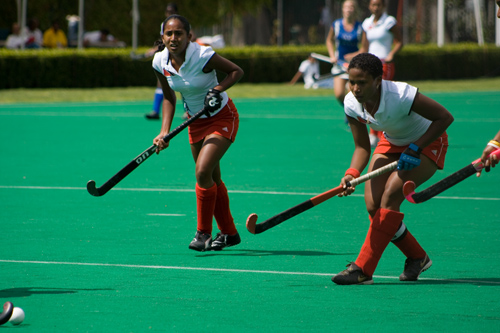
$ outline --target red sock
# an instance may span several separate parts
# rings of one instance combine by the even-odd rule
[[[425,251],[411,233],[407,230],[406,234],[403,238],[399,240],[399,239],[393,242],[403,253],[407,258],[414,259],[420,259],[425,257],[426,253]]]
[[[404,216],[402,213],[386,209],[380,208],[377,211],[371,222],[365,241],[357,258],[355,264],[361,268],[364,274],[372,276],[381,257],[385,249],[398,229]]]
[[[217,187],[214,182],[213,186],[207,189],[201,188],[197,183],[196,186],[197,208],[197,230],[202,233],[212,234],[212,226],[213,218],[217,195]]]
[[[217,188],[217,194],[215,207],[214,214],[219,230],[224,234],[233,235],[237,233],[233,218],[230,211],[229,198],[227,189],[224,183],[222,182]]]

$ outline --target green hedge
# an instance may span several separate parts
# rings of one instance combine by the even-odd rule
[[[153,86],[157,83],[151,67],[151,59],[133,60],[130,56],[131,49],[87,49],[79,51],[74,49],[56,50],[28,50],[20,51],[0,49],[0,89],[23,88],[81,87],[86,88],[97,87]],[[480,47],[474,44],[456,44],[439,48],[435,45],[406,45],[396,58],[396,80],[462,79],[489,76],[500,76],[500,48],[490,45]],[[280,47],[255,46],[240,48],[226,48],[217,50],[218,53],[239,65],[245,72],[242,82],[256,83],[287,82],[293,77],[302,61],[312,52],[327,54],[326,48],[323,44],[315,46],[290,46]],[[331,66],[321,61],[321,73],[327,73]]]

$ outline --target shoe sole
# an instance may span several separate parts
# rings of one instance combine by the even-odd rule
[[[346,284],[340,283],[335,282],[333,278],[332,277],[332,282],[333,282],[338,285],[346,285],[344,286],[351,285],[372,285],[374,283],[373,279],[361,282],[362,283],[351,283],[353,284],[344,283]]]
[[[215,251],[220,251],[225,248],[235,246],[241,243],[242,242],[237,242],[239,243],[227,245],[221,246],[215,246],[214,248],[213,244],[208,250]]]

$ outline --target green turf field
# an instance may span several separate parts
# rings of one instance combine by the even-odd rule
[[[237,140],[222,161],[223,178],[230,192],[231,206],[243,243],[220,252],[197,253],[187,248],[196,230],[194,167],[185,131],[173,140],[168,150],[152,157],[103,197],[91,197],[84,187],[91,178],[100,186],[147,147],[159,131],[160,123],[143,119],[152,105],[147,95],[145,101],[125,102],[0,104],[0,195],[1,207],[0,302],[11,301],[26,311],[26,321],[16,328],[9,323],[0,328],[29,332],[325,332],[352,331],[397,332],[500,332],[500,170],[468,179],[420,206],[404,203],[405,223],[433,259],[433,266],[415,283],[399,283],[405,257],[390,244],[379,263],[372,286],[337,286],[329,279],[357,256],[368,227],[361,186],[352,197],[332,199],[258,236],[247,232],[244,222],[250,213],[259,213],[260,222],[338,184],[350,161],[353,148],[352,137],[343,124],[343,112],[332,96],[271,99],[235,98],[241,119]],[[448,131],[450,143],[445,169],[438,172],[422,189],[461,168],[477,158],[488,141],[500,128],[500,92],[428,93],[451,111],[456,119]],[[179,111],[174,124],[182,122]]]

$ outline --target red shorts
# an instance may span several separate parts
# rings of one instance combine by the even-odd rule
[[[239,126],[239,115],[235,106],[231,99],[229,99],[225,107],[214,116],[207,118],[200,118],[195,121],[188,127],[189,139],[190,144],[196,143],[202,140],[207,136],[211,134],[217,134],[228,139],[232,142],[234,142]]]
[[[447,152],[448,144],[448,136],[445,131],[441,136],[428,146],[423,149],[422,153],[436,163],[439,170],[441,170],[444,168],[445,156]],[[380,141],[375,149],[374,154],[401,153],[409,146],[398,146],[390,144],[384,136]]]
[[[383,62],[383,74],[382,78],[385,80],[393,80],[395,73],[395,66],[394,62],[390,62],[390,63]]]

